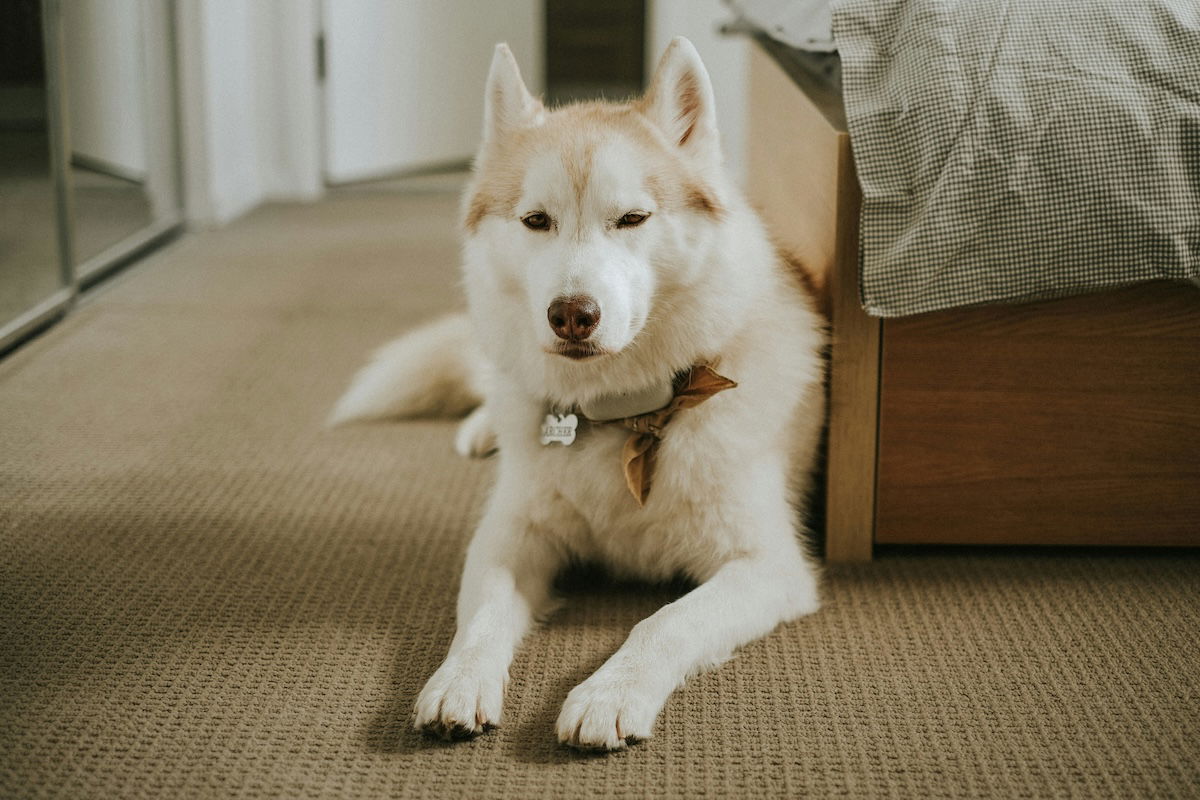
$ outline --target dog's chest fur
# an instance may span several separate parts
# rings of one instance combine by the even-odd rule
[[[654,476],[646,503],[640,507],[626,485],[622,463],[622,446],[631,433],[620,425],[581,422],[576,441],[570,447],[559,444],[539,445],[533,425],[500,446],[502,457],[509,460],[504,469],[524,476],[523,486],[534,495],[522,506],[536,509],[529,525],[534,534],[551,538],[574,559],[602,563],[619,575],[655,580],[683,575],[700,580],[744,546],[744,532],[723,517],[733,495],[744,489],[737,476],[744,473],[744,450],[713,451],[713,442],[729,439],[731,407],[740,405],[730,390],[730,398],[714,397],[702,406],[680,412],[669,425],[657,454]],[[527,407],[523,415],[537,414]]]

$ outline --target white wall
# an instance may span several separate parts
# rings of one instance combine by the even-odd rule
[[[532,90],[540,93],[542,80],[542,2],[538,0],[329,0],[324,5],[327,64],[325,103],[326,177],[332,182],[346,182],[377,177],[424,166],[467,159],[477,150],[482,123],[483,87],[496,42],[508,41]]]
[[[322,102],[317,73],[316,39],[320,31],[321,13],[319,0],[256,0],[262,42],[255,50],[255,70],[259,103],[259,150],[262,167],[261,178],[266,197],[276,199],[312,199],[324,191],[321,177],[322,143],[321,125]]]
[[[72,152],[122,176],[143,181],[147,171],[147,158],[144,101],[145,65],[141,60],[144,31],[141,0],[72,0],[61,5],[66,68],[66,78],[69,136]]]
[[[737,180],[744,181],[749,57],[749,44],[745,36],[725,37],[716,32],[720,24],[734,16],[720,0],[650,0],[647,64],[647,76],[651,75],[659,57],[671,39],[678,35],[685,36],[696,46],[710,75],[716,97],[718,121],[727,164]]]
[[[318,0],[178,0],[178,26],[182,148],[184,155],[185,216],[193,225],[223,224],[268,199],[310,199],[320,195],[320,100],[316,72],[315,42],[319,28]]]

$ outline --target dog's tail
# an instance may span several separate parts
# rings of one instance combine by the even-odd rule
[[[483,401],[483,373],[488,367],[470,339],[470,324],[464,315],[458,314],[439,319],[381,347],[354,377],[349,388],[337,402],[328,419],[328,424],[332,426],[349,422],[423,416],[455,416],[465,414]]]

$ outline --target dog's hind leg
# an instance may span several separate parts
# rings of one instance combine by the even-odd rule
[[[561,742],[586,750],[615,750],[651,735],[654,722],[670,694],[690,675],[721,663],[738,647],[770,632],[780,623],[817,610],[816,577],[797,546],[794,554],[778,553],[734,560],[722,565],[708,581],[635,626],[626,642],[600,669],[569,693],[558,719],[556,732]]]
[[[493,503],[481,522],[468,551],[458,602],[458,626],[446,659],[421,690],[414,712],[414,728],[447,739],[469,738],[499,724],[509,667],[517,646],[534,621],[551,610],[551,584],[561,560],[548,542]]]

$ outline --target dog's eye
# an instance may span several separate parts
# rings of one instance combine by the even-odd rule
[[[551,222],[550,218],[545,213],[539,212],[535,212],[524,216],[521,220],[526,227],[532,230],[541,231],[549,230]]]
[[[641,212],[634,211],[625,214],[617,220],[617,227],[634,227],[643,223],[651,215],[646,212]]]

